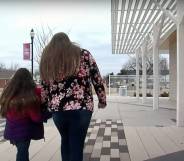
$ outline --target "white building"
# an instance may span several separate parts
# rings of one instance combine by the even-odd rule
[[[184,69],[184,0],[111,0],[111,13],[112,17],[111,21],[112,31],[112,54],[136,54],[136,58],[137,62],[136,70],[139,71],[139,64],[138,59],[141,55],[142,58],[143,74],[142,78],[143,84],[142,86],[143,102],[144,103],[146,99],[146,83],[146,54],[153,54],[153,74],[154,81],[153,85],[154,89],[153,94],[153,109],[156,110],[159,108],[159,53],[169,53],[170,79],[170,100],[176,100],[177,104],[177,126],[184,126]],[[140,87],[139,86],[139,74],[140,73],[136,72],[136,87]],[[137,97],[139,97],[139,89],[137,88],[136,92]]]

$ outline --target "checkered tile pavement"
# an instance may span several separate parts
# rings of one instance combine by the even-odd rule
[[[122,121],[120,120],[108,120],[92,119],[90,124],[85,142],[84,155],[84,161],[130,161],[130,158],[126,140]]]

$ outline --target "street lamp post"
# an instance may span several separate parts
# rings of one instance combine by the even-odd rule
[[[31,56],[32,54],[31,63],[31,73],[33,78],[33,48],[34,36],[35,34],[33,29],[32,28],[30,33],[31,39],[31,49],[32,53]]]

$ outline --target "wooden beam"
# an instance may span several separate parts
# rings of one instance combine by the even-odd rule
[[[131,6],[132,4],[132,0],[128,1],[127,0],[128,5],[128,9],[126,15],[125,14],[126,18],[125,16],[125,22],[123,30],[123,32],[126,32],[128,22],[130,11]],[[121,42],[121,44],[119,48],[119,51],[123,53],[122,47],[125,43],[125,37],[122,37]],[[124,11],[124,13],[125,13],[125,12]],[[129,26],[130,28],[130,25]]]
[[[152,29],[152,24],[155,22],[156,16],[157,18],[160,12],[156,12],[158,13],[152,18],[151,25],[150,24],[144,32],[143,36],[141,36],[140,40],[142,40],[145,35],[146,37],[148,33],[149,35]],[[136,43],[132,45],[130,45],[134,48],[131,50],[135,50],[139,45],[140,47],[140,44],[141,42],[137,40],[135,41]],[[172,1],[170,1],[170,3],[166,6],[169,8],[173,11],[175,7],[174,6]],[[160,5],[163,6],[164,6],[166,1],[165,1]],[[156,7],[156,5],[153,6]],[[150,18],[151,20],[151,17]]]
[[[155,5],[164,13],[176,24],[177,24],[177,21],[175,16],[168,10],[162,7],[157,1],[158,0],[154,0]]]
[[[119,40],[121,40],[123,35],[120,34],[122,29],[123,19],[125,15],[124,14],[125,5],[126,1],[122,1],[121,12],[120,18],[120,22],[118,34],[118,38],[117,47],[118,53],[120,53],[120,49],[119,48],[121,41]]]

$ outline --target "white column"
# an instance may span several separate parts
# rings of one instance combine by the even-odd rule
[[[140,49],[139,47],[136,51],[136,98],[139,99],[139,57]]]
[[[161,22],[158,22],[153,25],[153,110],[158,110],[159,106],[159,98],[160,88],[159,83],[160,85],[159,69],[159,43],[161,31],[163,24],[163,22],[165,17],[163,14],[162,17]]]
[[[110,73],[109,75],[109,97],[110,95],[111,89],[110,91],[111,86],[110,85],[111,85],[110,80]]]
[[[184,1],[182,0],[177,0],[177,126],[184,126],[184,11],[183,13],[184,7]]]
[[[174,40],[169,40],[169,99],[172,101],[176,101],[176,97],[177,93],[176,91],[177,87],[176,83],[177,79],[177,71],[176,73],[177,65],[177,59],[176,44],[176,40],[172,41]]]
[[[153,65],[154,63],[153,67],[154,65],[153,70],[153,110],[157,110],[159,107],[159,97],[160,89],[159,91],[160,86],[159,83],[160,85],[159,72],[159,61],[158,63],[159,59],[159,52],[158,48],[154,48],[153,51],[154,55],[153,53]]]
[[[155,44],[154,42],[153,45],[154,43],[153,48],[153,110],[157,110],[159,107],[159,91],[160,85],[159,87],[160,82],[159,77],[159,47],[157,43]]]
[[[146,51],[147,47],[147,43],[145,39],[144,43],[143,43],[141,48],[142,52],[142,103],[145,103],[146,99],[146,95],[147,83],[146,70],[147,72],[146,67],[146,53],[147,49]]]

